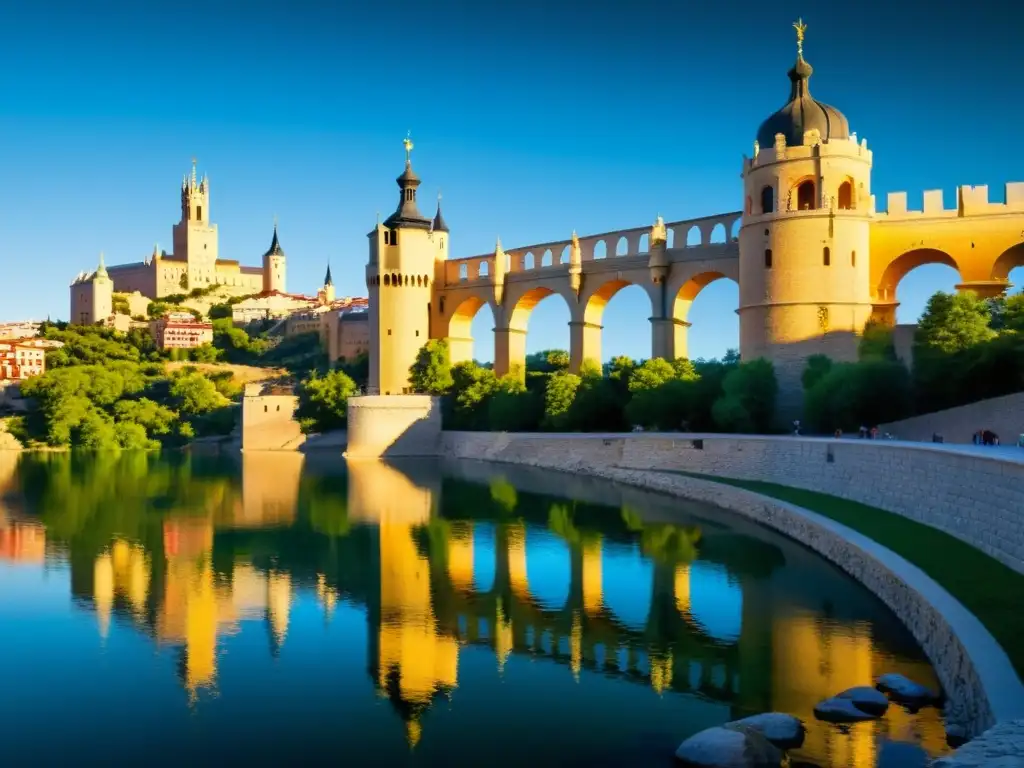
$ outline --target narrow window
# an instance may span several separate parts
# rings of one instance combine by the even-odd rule
[[[772,269],[772,249],[766,249],[764,253],[765,268]]]
[[[418,337],[419,337],[420,333],[419,330],[416,330],[415,332],[415,336]]]
[[[279,412],[280,412],[280,406],[279,404],[276,408],[276,411]]]
[[[268,407],[266,404],[264,407],[264,411],[265,413],[268,412]]]
[[[830,248],[826,246],[823,250],[823,262],[824,266],[830,266]]]
[[[202,208],[201,206],[197,206],[197,219],[198,221],[202,221]],[[204,247],[205,249],[205,244]]]
[[[852,250],[851,255],[851,266],[855,267],[856,265],[856,252]]]
[[[392,333],[391,329],[388,329],[388,336],[391,336],[392,334]]]
[[[763,214],[774,213],[774,189],[770,186],[766,186],[761,191],[761,210]]]
[[[385,245],[389,245],[390,243],[390,234],[388,230],[385,230],[384,235],[384,241]]]

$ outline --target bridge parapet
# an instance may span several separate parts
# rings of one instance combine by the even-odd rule
[[[672,261],[680,260],[679,252],[685,249],[702,249],[702,254],[694,254],[694,258],[709,258],[711,250],[728,249],[738,241],[741,211],[666,223],[667,239],[666,248],[673,252]],[[651,225],[578,237],[582,262],[648,255]],[[505,249],[506,260],[505,275],[551,269],[569,265],[572,241],[568,239]],[[494,252],[448,260],[445,266],[445,283],[449,285],[480,280],[489,283],[495,274]]]
[[[957,207],[948,209],[944,207],[943,190],[927,190],[923,192],[923,204],[921,210],[908,210],[907,191],[893,192],[887,195],[887,210],[881,213],[876,210],[876,196],[871,197],[872,212],[883,221],[891,221],[922,218],[953,218],[997,215],[1011,213],[1024,213],[1024,182],[1012,182],[1005,185],[1004,202],[993,202],[989,200],[989,189],[987,185],[970,186],[966,185],[957,187],[956,192]]]

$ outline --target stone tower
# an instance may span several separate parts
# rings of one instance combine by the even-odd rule
[[[70,287],[70,314],[69,323],[77,325],[91,325],[107,321],[113,314],[112,298],[113,294],[113,281],[109,276],[105,267],[103,254],[101,252],[98,266],[94,274],[80,274]]]
[[[216,225],[210,222],[210,188],[209,181],[205,174],[201,180],[197,178],[196,161],[193,157],[191,174],[184,175],[181,188],[181,220],[172,227],[173,249],[174,256],[187,262],[187,270],[181,286],[182,291],[213,285],[216,279],[216,264],[218,257],[218,234]]]
[[[856,360],[859,337],[872,312],[869,279],[870,176],[872,159],[865,142],[858,144],[845,116],[836,109],[813,98],[808,88],[812,69],[803,56],[804,24],[797,22],[798,54],[788,74],[792,89],[787,103],[760,126],[752,158],[744,158],[743,177],[745,206],[739,241],[741,357],[747,361],[762,357],[773,361],[779,384],[778,412],[783,419],[798,416],[802,398],[801,375],[809,356],[822,353],[837,361]]]
[[[395,212],[369,233],[369,261],[366,272],[369,301],[370,367],[368,387],[371,394],[394,395],[409,392],[409,370],[421,348],[429,338],[432,291],[438,261],[442,260],[447,246],[447,228],[439,215],[434,221],[420,213],[417,204],[417,189],[421,183],[411,166],[412,142],[407,138],[405,142],[406,162],[404,171],[396,180],[400,190],[399,204]]]
[[[333,303],[336,297],[335,290],[331,273],[330,265],[328,264],[323,286],[319,293],[320,303],[326,305]]]
[[[285,292],[286,278],[286,256],[279,242],[276,219],[275,221],[271,245],[262,258],[263,278],[263,292],[275,291]]]

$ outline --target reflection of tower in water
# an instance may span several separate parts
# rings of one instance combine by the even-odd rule
[[[352,462],[349,467],[349,518],[377,525],[380,583],[379,606],[371,606],[371,668],[379,691],[389,698],[404,720],[410,745],[414,747],[421,737],[420,717],[439,693],[457,686],[458,640],[439,633],[432,600],[430,562],[418,543],[418,533],[430,520],[436,496],[434,489],[417,485],[404,474],[385,464],[373,462]],[[465,565],[456,546],[455,572],[465,576]],[[472,574],[472,551],[470,547],[468,573]]]

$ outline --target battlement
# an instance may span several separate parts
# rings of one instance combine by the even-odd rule
[[[855,133],[848,139],[833,139],[826,143],[821,142],[815,131],[808,131],[803,145],[788,146],[783,135],[779,133],[773,146],[761,147],[755,142],[753,158],[744,155],[743,162],[744,174],[756,168],[779,162],[817,157],[830,157],[859,158],[868,163],[872,162],[872,153],[868,148],[866,139],[858,140]]]
[[[923,202],[921,210],[908,210],[907,192],[903,191],[889,193],[886,198],[886,211],[880,212],[876,210],[876,196],[871,196],[871,210],[876,216],[891,220],[919,218],[951,218],[973,216],[994,215],[1024,212],[1024,182],[1005,183],[1004,202],[993,202],[989,200],[989,190],[987,185],[956,187],[956,206],[952,208],[945,208],[943,190],[927,190],[923,192]]]

